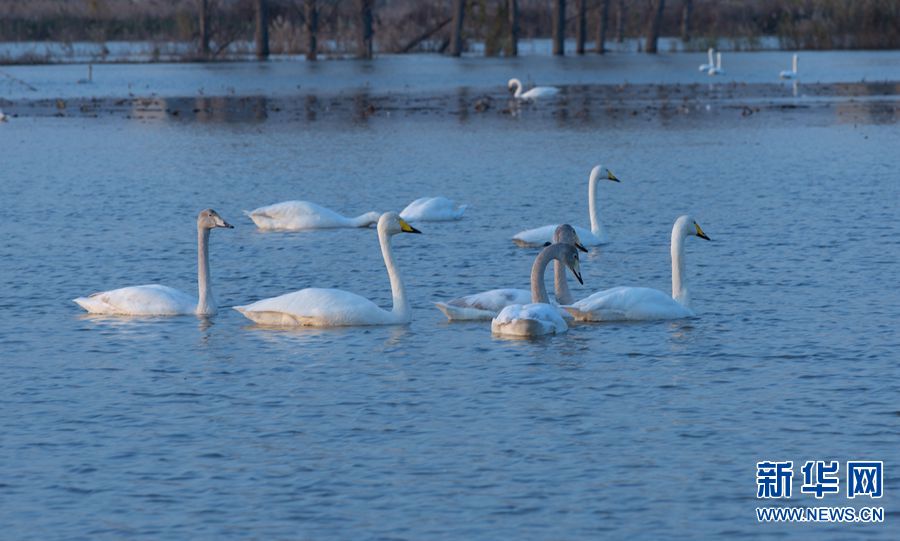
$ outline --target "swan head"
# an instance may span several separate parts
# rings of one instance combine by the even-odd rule
[[[674,229],[683,237],[690,236],[695,236],[707,240],[711,240],[705,233],[700,226],[691,216],[684,215],[679,217],[676,221]]]
[[[522,87],[522,84],[519,79],[515,78],[511,78],[508,82],[508,89],[511,91],[515,92],[517,89]]]
[[[396,212],[386,212],[379,217],[377,228],[380,234],[383,232],[389,235],[393,235],[401,233],[411,233],[420,234],[421,232],[412,226],[398,215]]]
[[[567,244],[556,244],[561,247],[562,252],[558,258],[567,266],[568,266],[580,284],[584,284],[580,270],[580,266],[578,250],[575,245],[566,243]]]
[[[596,165],[592,170],[590,180],[595,181],[601,179],[617,182],[621,181],[608,169],[604,166],[600,165]]]
[[[581,242],[574,228],[568,224],[561,224],[555,229],[553,237],[553,243],[564,243],[573,245],[579,250],[583,252],[588,252],[588,251]],[[546,244],[550,245],[551,243]]]
[[[214,209],[203,209],[198,215],[197,221],[199,229],[228,228],[233,228],[233,226],[225,221]]]

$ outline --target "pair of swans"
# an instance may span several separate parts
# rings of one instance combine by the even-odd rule
[[[716,64],[714,65],[710,65],[707,71],[707,74],[711,76],[720,75],[724,75],[725,71],[722,67],[722,53],[717,51],[716,56]],[[711,64],[711,56],[710,58],[710,64]]]
[[[798,55],[793,53],[792,62],[792,70],[784,70],[780,72],[779,77],[782,79],[795,79],[798,75]]]
[[[514,92],[513,97],[520,100],[534,100],[542,98],[547,98],[557,95],[560,89],[554,87],[540,86],[534,87],[527,91],[523,92],[523,86],[520,80],[516,78],[513,78],[508,81],[508,89]]]
[[[576,226],[574,228],[583,246],[596,246],[604,244],[608,241],[607,235],[602,225],[600,218],[599,206],[597,200],[597,189],[599,180],[620,181],[612,172],[602,165],[597,165],[592,170],[589,177],[588,198],[590,230]],[[513,237],[513,241],[520,246],[529,246],[542,245],[551,241],[558,224],[552,224],[520,232]]]
[[[308,201],[285,201],[244,212],[261,230],[283,230],[292,231],[337,228],[352,228],[367,227],[377,223],[381,215],[376,212],[367,212],[356,217],[344,216],[330,209]],[[467,205],[458,205],[452,200],[442,197],[425,197],[413,201],[400,213],[400,217],[408,221],[448,221],[461,219]]]
[[[501,310],[510,305],[523,305],[532,302],[532,290],[504,288],[491,290],[452,299],[446,302],[436,302],[435,304],[450,321],[473,320],[485,320],[494,318]],[[557,303],[566,304],[571,302],[571,296],[565,274],[565,268],[556,260],[555,275],[555,290]],[[583,252],[587,252],[586,248],[582,245],[574,228],[568,224],[562,224],[556,228],[553,239],[553,243],[561,243],[570,244]]]
[[[702,64],[698,67],[700,72],[707,72],[711,69],[715,68],[714,57],[714,48],[710,47],[707,52],[708,56],[708,60],[707,63]]]

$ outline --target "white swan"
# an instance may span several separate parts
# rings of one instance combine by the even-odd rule
[[[696,236],[706,240],[710,240],[697,223],[690,216],[681,216],[674,222],[671,237],[672,281],[672,297],[656,289],[640,287],[617,287],[598,292],[569,306],[563,307],[579,321],[607,321],[675,319],[691,317],[695,314],[690,308],[690,299],[684,276],[685,272],[683,258],[685,237]]]
[[[699,65],[699,72],[707,72],[715,67],[714,60],[713,55],[714,57],[714,48],[710,47],[708,50],[708,63]]]
[[[405,289],[395,263],[391,245],[391,236],[401,233],[421,233],[393,212],[387,212],[378,219],[377,231],[383,258],[389,275],[393,299],[393,309],[389,311],[381,308],[368,299],[353,293],[336,289],[309,288],[275,297],[261,300],[245,306],[235,306],[236,310],[252,321],[263,325],[331,327],[342,326],[405,324],[411,321],[411,309]]]
[[[411,222],[436,221],[451,221],[461,219],[468,205],[458,205],[452,200],[442,197],[423,197],[412,202],[400,212],[400,217]]]
[[[520,80],[516,78],[511,78],[508,83],[508,90],[514,90],[513,98],[524,100],[533,100],[541,98],[545,98],[555,96],[559,91],[559,89],[555,87],[540,86],[532,88],[526,92],[523,92],[523,86]]]
[[[724,75],[725,71],[722,67],[722,53],[717,51],[716,56],[716,65],[712,66],[708,69],[707,74],[711,76],[720,75]]]
[[[314,203],[305,201],[286,201],[243,212],[254,221],[258,228],[265,230],[299,230],[336,228],[367,227],[377,222],[379,218],[379,214],[375,212],[368,212],[357,217],[353,218],[343,216],[332,210]]]
[[[597,202],[597,183],[601,179],[619,182],[618,178],[610,171],[601,165],[597,165],[592,169],[589,179],[589,190],[588,194],[589,214],[591,226],[590,230],[575,225],[575,229],[584,246],[596,246],[607,243],[607,235],[601,223],[599,210]],[[552,236],[558,224],[553,224],[520,232],[513,237],[513,241],[520,246],[528,246],[541,245],[552,240]]]
[[[9,117],[1,110],[0,111],[0,122],[7,122]]]
[[[190,314],[203,315],[212,315],[216,313],[217,308],[210,283],[208,256],[208,242],[211,229],[218,228],[234,228],[211,209],[207,209],[200,212],[197,219],[198,239],[198,282],[199,298],[169,287],[155,284],[127,287],[93,294],[87,297],[78,297],[73,301],[92,314],[146,316],[165,316]]]
[[[517,304],[527,304],[531,302],[532,295],[530,290],[505,288],[491,290],[453,299],[446,302],[438,302],[434,303],[450,321],[473,320],[484,320],[491,319],[507,306]],[[565,274],[565,268],[557,259],[555,263],[555,291],[556,299],[559,304],[570,304],[572,300]],[[571,244],[582,251],[587,252],[586,248],[582,245],[574,228],[567,224],[562,224],[556,228],[553,239],[553,243],[566,243]]]
[[[582,282],[579,265],[578,251],[573,244],[557,243],[544,248],[534,262],[531,274],[531,283],[532,303],[511,305],[504,308],[491,322],[492,333],[503,336],[521,338],[534,337],[567,332],[568,326],[557,307],[550,305],[544,283],[545,270],[550,260],[554,259],[564,262],[572,271],[578,280]]]
[[[798,55],[793,53],[792,62],[792,70],[784,70],[780,72],[779,77],[782,79],[795,79],[798,75]]]

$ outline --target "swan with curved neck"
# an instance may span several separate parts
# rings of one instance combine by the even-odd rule
[[[411,310],[406,291],[394,258],[391,242],[393,236],[400,233],[421,233],[393,212],[387,212],[379,218],[377,228],[380,247],[391,285],[393,305],[391,310],[384,310],[368,299],[353,293],[337,289],[309,288],[275,297],[261,300],[245,306],[236,306],[235,309],[249,319],[261,325],[288,326],[311,326],[324,327],[405,324],[411,321]]]
[[[446,302],[438,302],[434,303],[445,315],[449,321],[478,320],[492,319],[506,306],[514,304],[528,304],[531,300],[531,290],[505,288],[491,290],[453,299]],[[556,301],[560,304],[569,304],[571,297],[565,274],[565,267],[561,265],[559,261],[555,261],[554,277]],[[574,229],[568,223],[558,226],[554,235],[554,243],[564,243],[571,244],[583,252],[587,252]]]
[[[700,72],[707,72],[715,67],[714,60],[714,48],[710,47],[707,52],[708,56],[708,60],[706,64],[702,64],[698,67]]]
[[[798,55],[795,53],[792,58],[792,70],[784,70],[780,72],[779,77],[782,79],[795,79],[798,75]]]
[[[378,221],[380,215],[375,212],[368,212],[355,217],[346,217],[330,209],[308,201],[285,201],[244,212],[261,230],[275,230],[292,231],[316,229],[345,228],[368,227]]]
[[[568,327],[559,310],[550,304],[544,282],[545,270],[551,260],[559,260],[569,267],[579,282],[583,283],[580,272],[578,250],[573,244],[557,243],[544,248],[536,258],[531,270],[531,304],[516,304],[505,307],[492,321],[491,329],[494,334],[511,337],[526,338],[566,332]]]
[[[508,81],[508,89],[514,92],[513,96],[515,99],[526,100],[531,100],[555,96],[559,91],[557,87],[539,86],[535,87],[527,91],[523,92],[523,86],[520,80],[516,78],[513,78]]]
[[[598,184],[601,179],[616,182],[620,181],[612,172],[602,165],[598,165],[593,168],[589,177],[588,204],[589,208],[590,230],[578,226],[574,226],[576,232],[584,246],[596,246],[604,244],[608,241],[607,235],[601,221],[598,199]],[[523,246],[541,245],[550,241],[558,224],[552,224],[516,233],[512,240],[518,245]]]
[[[193,314],[204,316],[213,315],[218,311],[211,287],[209,264],[209,239],[211,230],[217,228],[234,228],[211,209],[207,209],[200,212],[197,219],[198,251],[198,297],[193,297],[181,291],[165,286],[155,284],[127,287],[93,294],[87,297],[75,298],[74,302],[92,314],[146,316],[163,316]]]
[[[685,277],[684,252],[684,240],[690,236],[696,236],[706,240],[710,240],[696,221],[689,216],[681,216],[676,220],[672,230],[670,250],[672,270],[672,296],[656,289],[640,287],[616,287],[598,292],[569,306],[564,307],[576,320],[585,321],[658,320],[665,319],[676,319],[695,316],[690,306],[690,296]]]

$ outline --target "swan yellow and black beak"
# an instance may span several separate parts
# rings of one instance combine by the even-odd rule
[[[574,245],[577,249],[583,252],[587,253],[589,251],[588,250],[584,245],[577,241],[576,241]]]
[[[614,181],[616,182],[620,182],[620,180],[614,175],[612,171],[608,170],[607,171],[607,176],[608,180]]]
[[[696,236],[706,240],[711,240],[703,231],[699,225],[695,221],[694,224],[696,231]]]
[[[413,227],[407,222],[404,219],[400,218],[399,221],[401,227],[401,231],[407,233],[411,233],[420,234],[422,232]]]

